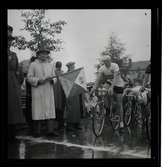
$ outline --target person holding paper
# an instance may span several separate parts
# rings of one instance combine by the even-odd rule
[[[40,137],[41,131],[41,122],[42,120],[46,120],[46,124],[48,136],[58,136],[58,135],[54,130],[54,126],[53,122],[56,116],[55,115],[55,108],[53,87],[52,84],[53,84],[58,80],[53,76],[55,76],[54,67],[47,61],[47,57],[50,52],[43,47],[41,47],[37,52],[37,54],[38,60],[30,64],[29,69],[27,76],[27,81],[31,84],[32,92],[32,114],[34,133],[34,137]]]

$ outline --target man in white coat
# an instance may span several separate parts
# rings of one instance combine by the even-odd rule
[[[54,126],[53,122],[56,116],[55,115],[54,93],[54,92],[52,84],[53,84],[58,80],[55,78],[50,78],[56,75],[55,74],[53,66],[47,61],[47,57],[50,52],[43,47],[41,47],[37,52],[37,54],[38,60],[30,64],[29,70],[27,75],[27,79],[30,84],[31,84],[32,92],[32,116],[34,132],[34,137],[40,137],[41,129],[41,122],[42,120],[46,120],[46,122],[47,132],[49,136],[58,136],[58,135],[54,130]]]

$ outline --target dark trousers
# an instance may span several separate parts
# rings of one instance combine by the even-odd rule
[[[41,131],[41,124],[42,120],[35,120],[33,121],[33,125],[34,133],[35,133],[40,135]],[[47,120],[46,121],[46,125],[47,133],[51,133],[54,132],[54,119],[49,119]]]
[[[64,122],[63,117],[64,111],[59,109],[56,109],[56,119],[58,122],[58,129],[62,129],[64,126]]]

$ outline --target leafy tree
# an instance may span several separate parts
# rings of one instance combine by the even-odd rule
[[[103,65],[102,59],[105,55],[109,55],[111,57],[112,61],[113,62],[118,64],[121,69],[123,68],[123,71],[124,73],[129,66],[129,59],[130,55],[125,55],[126,47],[125,49],[125,45],[122,41],[121,43],[121,39],[118,38],[118,34],[117,36],[114,32],[111,32],[108,38],[108,46],[105,47],[105,50],[100,53],[101,58],[97,59],[99,60],[99,64],[95,64],[94,67],[96,68],[97,72],[95,73],[97,76],[99,68]],[[105,82],[106,79],[103,75],[100,82]]]
[[[19,29],[22,30],[29,31],[31,38],[30,40],[26,40],[24,36],[21,36],[23,35],[17,37],[13,44],[13,46],[19,49],[20,50],[24,50],[27,48],[31,50],[32,51],[36,52],[40,46],[44,46],[50,51],[58,51],[63,48],[61,48],[61,43],[64,42],[60,39],[54,39],[56,34],[60,34],[63,28],[61,27],[68,23],[65,22],[60,20],[52,24],[49,18],[47,19],[45,18],[46,10],[44,9],[40,9],[38,10],[33,10],[25,11],[21,10],[21,14],[22,20],[25,24],[24,28]]]

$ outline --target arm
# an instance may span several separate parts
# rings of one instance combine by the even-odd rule
[[[149,78],[149,74],[146,73],[144,78],[142,87],[145,88],[146,84],[147,85]]]
[[[34,69],[34,65],[36,64],[32,63],[31,63],[29,67],[29,70],[27,76],[27,81],[33,86],[37,86],[38,84],[39,78],[36,78],[34,74],[35,73]]]
[[[103,73],[99,72],[95,81],[94,88],[92,89],[96,90],[97,88],[102,75],[102,74]]]

